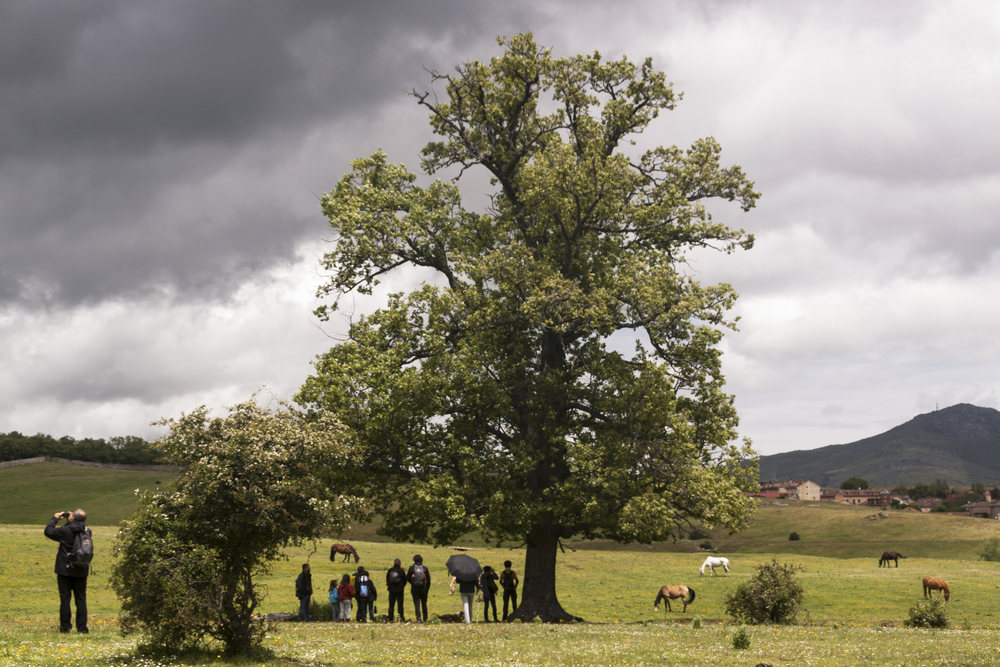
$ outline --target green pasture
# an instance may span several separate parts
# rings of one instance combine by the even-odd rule
[[[45,524],[57,510],[72,510],[81,507],[88,512],[88,522],[92,525],[116,525],[137,507],[135,491],[153,489],[159,484],[167,484],[176,477],[176,473],[149,471],[136,471],[52,463],[41,463],[0,469],[0,524]]]
[[[699,577],[698,570],[706,555],[691,540],[646,546],[570,540],[558,559],[557,586],[563,606],[588,622],[581,625],[385,625],[279,624],[267,642],[269,653],[254,661],[234,662],[220,653],[179,656],[134,656],[135,639],[121,637],[117,630],[117,601],[107,585],[116,521],[134,507],[134,488],[170,479],[167,475],[41,464],[0,470],[0,515],[29,517],[0,526],[0,666],[13,665],[279,665],[491,665],[499,663],[533,665],[757,665],[992,665],[1000,664],[1000,563],[984,563],[976,553],[986,539],[1000,534],[999,522],[936,514],[890,512],[888,520],[866,521],[872,509],[814,503],[765,504],[749,529],[735,536],[713,530],[710,542],[732,561],[732,577]],[[58,603],[53,569],[55,544],[43,536],[42,527],[55,510],[83,505],[92,517],[97,555],[88,590],[92,633],[84,638],[56,633]],[[797,565],[805,591],[804,607],[796,625],[752,629],[752,648],[739,652],[731,647],[732,626],[723,610],[725,594],[771,557]],[[455,549],[387,542],[371,525],[358,527],[342,539],[356,545],[364,566],[379,577],[398,556],[407,566],[419,552],[433,575],[429,604],[431,614],[458,611],[459,601],[449,595],[444,564]],[[261,611],[297,611],[293,584],[303,562],[311,563],[317,600],[322,600],[329,580],[356,569],[356,564],[328,561],[331,538],[312,546],[290,550],[262,583],[269,595]],[[949,630],[910,630],[901,626],[909,608],[921,598],[921,577],[944,578],[952,588]],[[698,595],[686,614],[651,610],[655,592],[663,584],[687,584]],[[507,558],[523,573],[524,549],[489,548],[473,537],[460,545],[483,563],[499,568]],[[876,567],[882,550],[897,550],[911,556],[894,569]],[[82,476],[89,482],[68,495],[59,494]],[[385,614],[387,599],[384,590],[377,606]],[[791,530],[800,534],[800,541],[788,541]],[[412,614],[407,594],[405,613]]]

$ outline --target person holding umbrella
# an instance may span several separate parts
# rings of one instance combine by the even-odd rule
[[[452,576],[450,587],[450,594],[454,595],[457,585],[462,601],[465,620],[467,624],[471,623],[472,615],[472,603],[479,586],[478,582],[483,570],[477,560],[465,554],[458,554],[450,557],[446,564],[449,572]]]

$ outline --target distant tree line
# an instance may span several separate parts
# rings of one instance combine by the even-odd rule
[[[57,439],[49,435],[39,434],[27,436],[15,431],[5,434],[0,432],[0,461],[9,461],[46,456],[100,463],[144,465],[153,465],[159,462],[162,453],[153,448],[152,444],[136,436],[113,437],[106,440],[102,438],[89,438],[78,440],[68,436]]]

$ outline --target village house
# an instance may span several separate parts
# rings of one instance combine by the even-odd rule
[[[921,512],[930,512],[932,508],[940,505],[944,502],[939,498],[929,497],[931,498],[923,498],[917,501],[917,504]]]
[[[793,500],[820,501],[821,486],[809,480],[790,481],[771,481],[761,482],[759,495],[763,497],[778,497]]]
[[[834,502],[845,504],[860,505],[887,508],[891,506],[891,495],[889,491],[885,489],[842,489],[837,491],[834,497]]]

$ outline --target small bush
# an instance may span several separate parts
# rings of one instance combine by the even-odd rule
[[[699,617],[695,617],[692,625],[694,630],[695,629],[700,629],[702,625],[702,619]]]
[[[909,617],[904,621],[904,625],[908,627],[921,628],[946,628],[949,623],[946,604],[940,600],[933,600],[929,602],[919,602],[909,609]]]
[[[992,537],[983,546],[979,553],[983,560],[991,562],[996,562],[1000,561],[1000,537]]]
[[[313,596],[310,601],[310,606],[309,613],[312,621],[318,621],[329,622],[333,620],[332,607],[327,596],[325,600],[321,597]]]
[[[699,548],[703,549],[704,550],[712,550],[713,546],[711,542],[707,540],[699,544]]]
[[[791,532],[788,539],[791,541],[799,541],[800,537],[798,533],[793,531],[792,534]]]
[[[742,623],[757,624],[790,622],[794,620],[804,594],[803,586],[793,578],[796,567],[789,564],[780,564],[773,558],[771,562],[759,566],[756,573],[747,580],[739,584],[734,591],[726,596],[725,605],[726,612]]]
[[[732,644],[734,649],[741,650],[749,649],[751,644],[751,635],[748,629],[744,626],[741,626],[736,629],[732,636]]]
[[[695,526],[688,535],[688,539],[692,541],[702,539],[702,540],[710,538],[710,534],[707,532]]]

